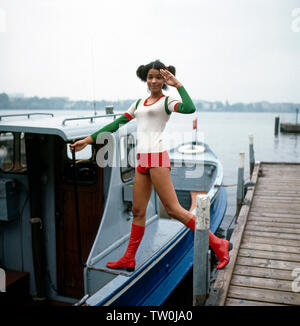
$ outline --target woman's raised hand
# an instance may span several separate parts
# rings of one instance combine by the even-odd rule
[[[170,86],[174,86],[174,87],[178,88],[183,85],[175,78],[175,76],[169,71],[164,69],[160,69],[160,73],[164,79],[166,83]]]
[[[81,151],[83,149],[88,145],[88,141],[87,143],[86,139],[81,139],[83,140],[79,140],[74,143],[69,146],[71,153],[75,148],[75,152]]]

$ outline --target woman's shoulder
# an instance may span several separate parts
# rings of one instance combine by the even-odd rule
[[[179,99],[174,97],[173,95],[166,96],[168,97],[168,104],[171,104],[173,102],[180,102],[180,100]]]

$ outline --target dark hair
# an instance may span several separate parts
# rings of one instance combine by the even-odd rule
[[[176,71],[176,70],[174,66],[165,66],[161,61],[157,60],[154,61],[149,63],[150,64],[144,65],[140,65],[137,70],[136,73],[138,78],[145,82],[147,81],[147,75],[149,70],[151,69],[155,69],[159,70],[162,69],[166,69],[172,73],[175,77]],[[167,85],[165,84],[164,83],[163,89],[167,89]]]

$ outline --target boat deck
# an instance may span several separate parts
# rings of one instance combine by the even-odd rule
[[[254,184],[248,190],[233,233],[230,241],[233,243],[233,249],[230,253],[230,262],[226,268],[218,272],[217,278],[208,301],[213,297],[212,305],[233,305],[237,306],[252,305],[300,305],[300,199],[300,163],[270,163],[262,162],[256,165],[251,180]]]
[[[136,266],[135,270],[137,270],[156,254],[160,249],[174,239],[175,236],[187,228],[183,224],[175,220],[165,219],[160,219],[158,218],[146,226],[145,234],[142,241],[139,249],[136,255]],[[119,258],[122,257],[125,252],[127,247],[128,241],[122,243],[119,247],[110,252],[94,265],[89,268],[96,270],[104,271],[113,274],[128,276],[130,276],[135,272],[128,272],[124,270],[116,269],[117,270],[111,269],[106,267],[106,262],[111,261],[115,261]]]

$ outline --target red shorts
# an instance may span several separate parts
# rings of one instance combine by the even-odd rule
[[[149,174],[149,169],[153,167],[166,167],[170,169],[171,171],[171,165],[168,153],[167,151],[163,151],[165,152],[153,153],[138,153],[137,156],[138,162],[137,167],[137,171],[143,174]]]

